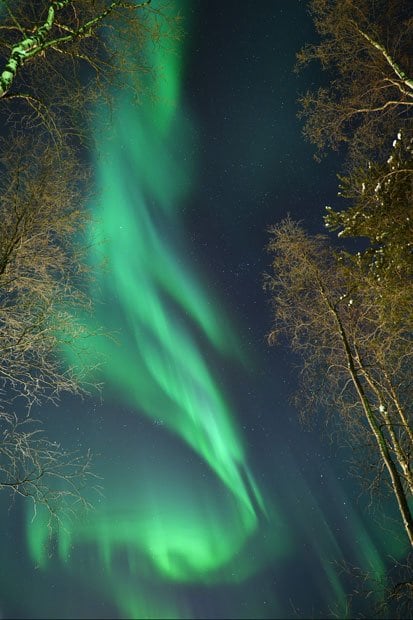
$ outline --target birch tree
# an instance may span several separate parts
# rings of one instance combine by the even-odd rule
[[[339,210],[328,207],[324,222],[329,231],[333,232],[337,231],[339,237],[361,238],[368,243],[366,248],[357,252],[356,259],[364,262],[366,266],[376,278],[387,280],[387,288],[392,283],[393,287],[408,286],[413,276],[413,138],[407,138],[399,130],[389,151],[387,160],[383,162],[369,161],[352,169],[347,176],[339,176],[340,184],[340,196],[347,202],[347,208]]]
[[[89,221],[86,202],[91,189],[91,171],[87,159],[92,116],[105,105],[113,106],[112,93],[128,84],[137,102],[145,90],[143,83],[150,69],[145,59],[145,43],[168,45],[168,40],[179,35],[176,18],[151,7],[150,0],[139,2],[116,0],[11,0],[0,2],[0,121],[3,127],[0,148],[0,489],[45,505],[52,517],[57,516],[59,506],[83,504],[83,487],[91,478],[90,455],[70,455],[58,444],[48,440],[38,421],[31,419],[30,407],[48,402],[57,403],[63,393],[86,394],[91,386],[78,369],[86,367],[80,360],[77,367],[65,367],[59,354],[61,346],[71,347],[78,358],[90,353],[91,333],[75,318],[93,308],[87,293],[87,280],[90,276],[85,259],[86,244],[83,234]]]
[[[90,335],[76,319],[78,309],[87,311],[91,304],[86,293],[86,281],[88,269],[85,263],[85,249],[84,229],[89,220],[87,211],[82,208],[86,181],[71,150],[53,149],[50,144],[21,136],[9,151],[4,150],[0,162],[0,381],[3,396],[0,402],[23,397],[29,407],[47,400],[56,401],[61,392],[81,393],[85,387],[81,376],[73,369],[65,367],[59,356],[59,348],[62,342],[75,348],[79,356]]]
[[[328,84],[305,94],[301,99],[301,115],[306,119],[304,134],[322,151],[326,146],[335,149],[345,144],[351,157],[357,161],[360,154],[386,152],[400,128],[409,137],[412,127],[413,85],[413,59],[411,43],[413,39],[413,5],[403,0],[311,0],[310,9],[320,41],[312,45],[306,45],[297,56],[299,69],[313,60],[320,63],[328,78]]]
[[[137,99],[142,95],[145,76],[150,70],[143,51],[148,38],[155,44],[167,45],[168,39],[177,36],[176,20],[151,7],[150,0],[134,2],[99,0],[35,0],[15,0],[2,3],[0,34],[0,113],[6,119],[20,126],[45,129],[57,141],[75,136],[87,139],[87,123],[95,103],[111,105],[111,93],[124,87],[128,83]]]
[[[32,502],[35,517],[39,506],[47,510],[49,526],[51,530],[61,521],[63,516],[67,518],[78,513],[78,508],[89,509],[91,504],[87,497],[93,489],[99,491],[98,478],[92,468],[92,453],[80,454],[66,451],[59,443],[48,440],[39,421],[27,416],[19,419],[17,415],[0,411],[0,427],[2,431],[0,446],[0,491],[8,492],[12,501],[22,497]]]
[[[412,370],[413,364],[412,332],[396,316],[386,317],[382,310],[383,286],[360,266],[337,256],[323,236],[311,237],[297,224],[287,219],[271,229],[269,249],[273,256],[272,269],[266,280],[273,304],[274,325],[268,340],[275,343],[283,334],[302,361],[301,390],[306,407],[324,410],[339,418],[353,448],[362,445],[364,457],[367,449],[371,450],[376,477],[388,485],[395,499],[405,531],[411,545],[413,545],[413,521],[409,500],[413,492],[412,458],[413,452]],[[403,313],[413,301],[412,287],[403,299],[395,299],[394,304]],[[386,472],[387,478],[382,478],[381,471]]]

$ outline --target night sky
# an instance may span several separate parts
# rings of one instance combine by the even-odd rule
[[[102,254],[109,260],[90,293],[98,301],[91,324],[116,333],[114,338],[91,343],[90,356],[105,356],[103,400],[64,399],[60,407],[39,412],[50,436],[69,448],[94,451],[96,472],[103,477],[104,497],[91,497],[97,507],[92,514],[65,525],[49,544],[41,510],[35,517],[30,503],[17,503],[7,512],[7,497],[2,497],[2,558],[0,580],[0,616],[19,618],[269,618],[324,617],[330,609],[342,615],[351,584],[340,574],[339,563],[346,561],[381,575],[389,554],[402,554],[403,544],[377,513],[370,513],[358,482],[348,475],[347,452],[324,437],[322,420],[311,430],[302,428],[289,401],[297,388],[297,371],[288,349],[268,346],[265,338],[271,326],[271,309],[261,283],[271,260],[265,250],[269,227],[287,215],[300,220],[311,233],[321,231],[324,206],[337,204],[338,155],[315,163],[313,147],[303,140],[298,113],[297,96],[326,79],[315,66],[296,76],[293,71],[296,51],[316,37],[303,0],[248,2],[211,0],[181,4],[187,36],[171,56],[152,49],[152,62],[163,69],[156,85],[158,97],[134,108],[126,95],[120,93],[112,137],[93,126],[99,149],[94,165],[99,195],[90,207],[97,220],[89,233],[94,242],[89,261],[98,264]]]

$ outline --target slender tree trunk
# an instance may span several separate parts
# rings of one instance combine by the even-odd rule
[[[385,375],[389,387],[389,391],[396,408],[404,429],[408,436],[413,448],[413,432],[409,423],[406,417],[402,406],[392,383],[386,372]]]
[[[388,52],[385,47],[376,41],[365,32],[359,28],[355,22],[353,22],[354,26],[361,36],[362,36],[375,48],[381,53],[386,60],[389,65],[397,76],[410,90],[407,94],[411,97],[413,96],[413,79],[409,78],[392,57]]]
[[[323,298],[331,313],[333,314],[343,346],[345,352],[349,374],[354,385],[368,423],[375,439],[381,456],[391,479],[392,488],[395,495],[404,526],[407,535],[411,546],[413,547],[413,519],[398,471],[389,451],[386,439],[375,417],[362,384],[358,376],[355,366],[353,356],[349,342],[340,318],[336,309],[331,303],[325,291],[322,283],[320,282],[320,291]]]
[[[107,8],[95,17],[86,22],[75,31],[48,41],[47,38],[55,23],[56,19],[56,13],[65,7],[70,4],[71,0],[52,0],[47,11],[47,16],[44,22],[34,30],[34,33],[25,37],[15,45],[13,46],[5,67],[0,74],[0,98],[4,97],[11,88],[19,70],[27,61],[44,51],[51,46],[59,46],[72,41],[78,38],[88,36],[89,33],[94,31],[108,15],[118,8],[126,8],[133,10],[143,8],[150,4],[151,0],[146,0],[139,4],[133,5],[133,3],[124,3],[120,0],[116,0],[109,4]]]
[[[410,468],[409,460],[399,441],[394,428],[394,425],[390,417],[386,403],[382,391],[378,388],[375,380],[370,375],[364,366],[356,346],[356,358],[361,372],[366,381],[374,393],[379,404],[379,409],[382,416],[391,439],[391,444],[397,459],[409,488],[410,494],[413,494],[413,477]]]
[[[370,427],[376,440],[380,453],[388,471],[391,481],[393,490],[397,500],[398,506],[410,544],[413,546],[413,521],[404,490],[396,467],[392,459],[384,436],[375,418],[365,394],[362,386],[357,376],[354,371],[350,369],[351,378],[356,389]]]
[[[410,469],[409,462],[396,436],[393,425],[390,419],[387,409],[383,410],[383,416],[390,435],[395,454],[402,470],[407,483],[409,488],[410,494],[413,494],[413,480],[412,473]]]
[[[56,11],[61,9],[68,4],[70,0],[52,1],[47,12],[47,16],[43,24],[35,29],[34,33],[30,36],[24,38],[12,48],[10,56],[4,69],[0,75],[0,97],[3,97],[11,87],[20,67],[30,58],[41,51],[47,36],[52,28],[55,20]]]

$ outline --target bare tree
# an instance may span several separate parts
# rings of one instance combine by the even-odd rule
[[[15,140],[12,151],[4,152],[0,162],[1,171],[0,192],[0,311],[0,381],[8,397],[24,396],[30,405],[46,398],[54,400],[62,391],[79,392],[82,379],[73,369],[64,368],[59,358],[59,345],[73,346],[81,355],[82,339],[89,335],[76,318],[76,310],[90,308],[85,286],[87,271],[84,258],[86,245],[82,233],[89,218],[86,210],[82,206],[86,180],[79,175],[80,169],[69,150],[56,150],[42,141],[33,144],[33,138]]]
[[[395,137],[386,161],[382,163],[374,161],[355,167],[347,176],[340,176],[340,194],[348,203],[345,209],[337,210],[327,207],[327,214],[324,219],[326,227],[331,231],[338,231],[338,236],[343,237],[364,238],[367,242],[366,250],[358,251],[357,256],[378,279],[386,279],[388,285],[392,282],[392,287],[404,286],[409,283],[413,274],[413,215],[412,211],[413,197],[413,139],[407,139],[400,130]]]
[[[33,517],[36,516],[38,505],[46,508],[49,519],[48,523],[52,530],[63,517],[67,518],[77,513],[79,508],[86,510],[90,509],[91,504],[87,497],[93,489],[99,491],[98,478],[91,468],[92,457],[89,450],[85,455],[65,451],[58,443],[49,441],[45,436],[38,420],[28,417],[20,419],[14,414],[0,413],[0,490],[9,492],[13,501],[17,497],[29,498],[33,504]]]
[[[402,0],[311,0],[310,8],[317,31],[321,37],[321,42],[305,46],[298,55],[298,69],[312,60],[318,61],[331,79],[328,85],[307,93],[301,98],[302,114],[306,120],[304,133],[318,148],[331,147],[335,149],[341,144],[347,144],[351,159],[358,159],[361,154],[378,153],[387,148],[399,129],[403,129],[407,135],[412,129],[413,83],[413,60],[411,44],[413,36],[413,13],[411,3]]]
[[[47,401],[57,403],[62,393],[83,394],[90,388],[91,359],[93,366],[99,362],[90,350],[92,335],[77,317],[92,310],[87,283],[90,273],[85,261],[86,245],[84,234],[89,218],[85,204],[91,189],[91,174],[87,151],[92,115],[104,105],[112,106],[114,92],[126,85],[137,100],[144,90],[144,76],[151,71],[144,50],[148,40],[154,45],[167,45],[179,35],[178,18],[152,8],[149,0],[140,3],[115,0],[11,0],[0,3],[0,116],[3,122],[3,138],[0,145],[0,488],[45,505],[54,519],[60,506],[81,505],[84,483],[91,478],[90,457],[70,454],[44,436],[39,422],[30,418],[30,407]],[[71,348],[77,363],[70,366],[62,362],[61,347]]]
[[[37,128],[42,125],[57,140],[74,136],[84,139],[88,133],[87,121],[95,104],[111,104],[112,94],[128,85],[138,99],[146,89],[143,85],[146,74],[151,70],[144,51],[146,41],[151,40],[153,44],[166,46],[179,35],[177,16],[168,16],[168,11],[151,8],[149,0],[142,2],[132,2],[100,0],[67,0],[53,1],[16,0],[4,3],[0,35],[0,111],[10,123]]]
[[[61,144],[57,147],[41,137],[16,135],[12,149],[3,148],[0,160],[0,423],[0,490],[31,499],[35,507],[41,504],[49,511],[50,524],[77,508],[89,506],[85,493],[86,482],[91,489],[95,477],[92,472],[90,452],[84,455],[70,453],[46,438],[39,421],[30,417],[30,408],[46,401],[57,403],[62,392],[84,395],[91,385],[91,379],[83,374],[93,370],[83,362],[92,335],[76,316],[80,310],[84,313],[91,311],[91,303],[87,295],[88,269],[85,264],[86,247],[83,233],[89,218],[83,204],[89,185],[72,151]],[[63,346],[71,348],[80,363],[72,366],[65,364],[60,350]]]
[[[313,61],[319,62],[325,74],[323,86],[302,96],[300,116],[305,118],[304,135],[317,146],[319,156],[328,148],[336,150],[343,146],[347,156],[344,175],[339,176],[341,196],[347,201],[346,207],[338,211],[329,207],[323,221],[330,232],[337,231],[340,238],[363,239],[356,243],[357,251],[350,251],[348,244],[332,247],[324,236],[311,237],[298,225],[288,219],[272,229],[269,250],[274,254],[273,269],[266,281],[274,306],[274,328],[270,335],[270,342],[284,335],[301,361],[301,388],[296,400],[304,414],[325,412],[329,421],[334,420],[338,439],[354,449],[353,471],[364,483],[376,505],[379,499],[377,494],[387,488],[395,498],[403,526],[411,546],[413,542],[411,499],[413,492],[413,383],[412,379],[413,335],[412,138],[413,122],[413,5],[403,0],[310,0],[310,10],[320,41],[306,46],[298,54],[297,70]],[[400,578],[389,574],[386,581],[372,586],[380,591],[383,604],[379,612],[403,614],[411,609],[412,593],[411,564],[408,560]],[[358,572],[357,592],[364,592],[362,581],[369,585],[364,597],[370,597],[372,577]]]
[[[307,406],[322,407],[338,416],[344,425],[353,446],[361,445],[374,449],[377,459],[375,464],[377,476],[383,469],[387,472],[389,486],[396,500],[406,533],[413,546],[413,517],[407,500],[413,493],[412,457],[413,453],[411,374],[413,355],[411,324],[400,319],[413,302],[413,285],[393,301],[397,309],[393,315],[387,315],[388,300],[385,286],[356,262],[347,260],[333,251],[323,236],[311,237],[297,224],[288,219],[272,229],[269,250],[273,255],[272,271],[265,281],[271,295],[274,311],[274,327],[269,338],[272,343],[282,334],[286,336],[292,347],[302,360],[302,393]]]
[[[347,616],[352,617],[352,609],[360,610],[357,615],[358,618],[387,618],[402,619],[411,618],[413,613],[413,585],[412,556],[410,552],[405,559],[401,562],[391,557],[391,566],[386,574],[377,576],[373,571],[369,571],[356,566],[352,566],[347,563],[339,563],[338,569],[348,582],[351,588],[350,593],[347,597]],[[337,618],[342,617],[341,609],[333,610],[332,617]],[[371,602],[366,610],[366,601]]]

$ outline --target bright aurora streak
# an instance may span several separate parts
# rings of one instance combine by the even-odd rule
[[[150,62],[157,72],[155,100],[137,107],[125,91],[118,98],[113,133],[108,136],[97,126],[99,156],[95,162],[96,180],[100,190],[91,237],[92,243],[91,264],[98,264],[104,255],[108,265],[99,272],[95,293],[97,304],[96,325],[114,334],[113,339],[96,339],[93,354],[104,358],[105,396],[123,402],[140,414],[146,414],[159,425],[159,433],[168,429],[182,438],[216,474],[216,491],[201,480],[191,485],[188,474],[171,472],[166,462],[164,472],[136,473],[140,479],[127,489],[126,506],[106,507],[84,526],[67,524],[58,534],[58,548],[62,559],[70,562],[69,551],[77,545],[91,543],[99,546],[101,559],[109,569],[116,564],[117,553],[122,550],[127,554],[129,566],[139,571],[146,556],[148,568],[163,578],[180,582],[205,582],[223,579],[222,567],[227,567],[227,581],[243,579],[263,563],[263,558],[246,561],[242,554],[250,538],[257,533],[260,521],[268,521],[268,513],[260,491],[248,466],[242,440],[233,413],[203,353],[208,348],[227,354],[237,350],[236,340],[226,319],[202,288],[183,253],[179,240],[181,204],[190,191],[194,162],[181,156],[182,151],[190,154],[193,131],[180,98],[182,51],[176,43],[173,50],[156,47],[149,52]],[[38,518],[28,527],[29,543],[33,559],[41,566],[47,561],[47,530]],[[118,584],[113,588],[123,609],[134,614],[148,614],[148,603],[142,608],[143,593]],[[170,491],[160,493],[163,475],[168,477]],[[168,612],[153,601],[155,617]],[[277,545],[281,554],[289,541],[280,540]],[[237,556],[237,571],[230,567]]]
[[[185,248],[182,218],[183,203],[190,198],[196,176],[195,130],[181,93],[184,59],[182,44],[174,42],[172,51],[155,46],[148,49],[151,64],[157,72],[155,98],[137,107],[125,90],[117,96],[116,116],[110,134],[98,123],[95,129],[98,151],[94,164],[99,196],[93,208],[90,263],[95,266],[106,260],[93,290],[97,308],[92,329],[104,327],[114,338],[96,338],[90,355],[103,358],[104,402],[122,404],[131,411],[152,421],[155,431],[180,444],[179,455],[159,452],[154,460],[151,446],[137,442],[119,458],[126,465],[114,474],[109,463],[104,466],[105,497],[86,520],[67,524],[56,533],[57,557],[50,558],[48,532],[40,514],[35,519],[29,506],[27,514],[27,540],[32,561],[45,572],[57,564],[116,606],[122,618],[196,618],[186,587],[214,588],[224,584],[242,587],[270,562],[294,556],[294,530],[296,526],[313,541],[312,552],[321,565],[318,587],[328,602],[344,601],[344,593],[337,571],[328,558],[340,559],[344,554],[304,481],[297,473],[295,487],[276,502],[274,489],[260,488],[251,469],[237,418],[211,360],[224,356],[235,364],[243,363],[237,339],[219,305],[191,265]],[[351,535],[364,541],[357,551],[361,565],[368,557],[377,574],[383,571],[378,551],[355,513],[351,520]],[[282,506],[291,501],[293,492],[313,507],[305,517],[286,515]],[[282,613],[274,586],[268,585],[268,618]],[[226,613],[238,617],[254,615],[254,594],[250,588],[251,608],[228,607]],[[344,492],[334,488],[335,498]],[[103,571],[96,573],[97,562]]]

